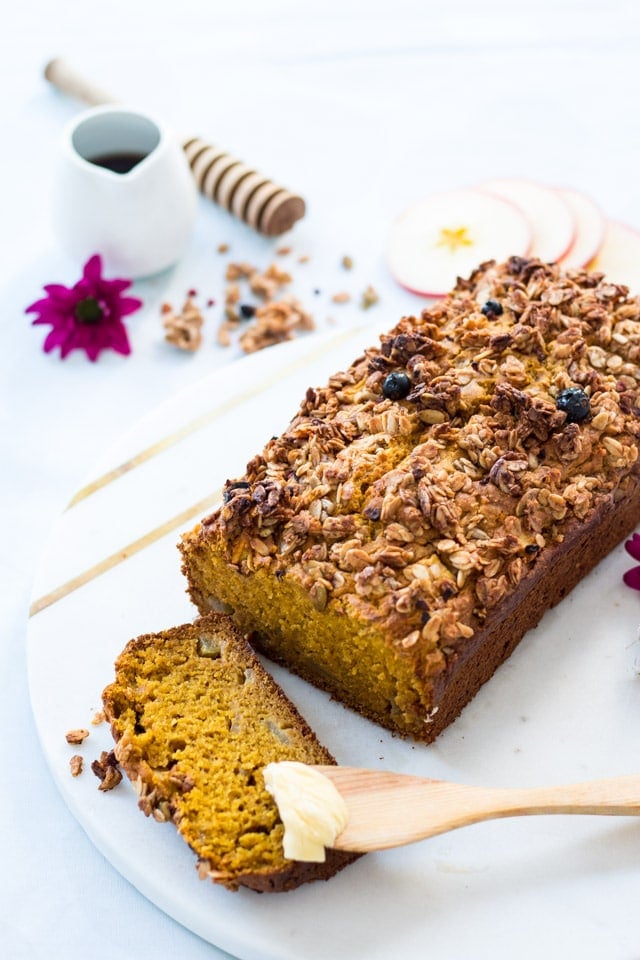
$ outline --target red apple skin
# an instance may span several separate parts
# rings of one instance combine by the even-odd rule
[[[601,248],[604,241],[606,225],[606,217],[602,214],[598,228],[594,229],[592,238],[587,248],[587,253],[581,257],[581,261],[577,264],[571,265],[570,269],[588,269],[588,265],[597,255]],[[599,210],[598,206],[588,195],[575,190],[571,188],[556,188],[561,195],[571,204],[571,197],[574,196],[586,199],[595,209]],[[572,244],[559,261],[560,265],[564,267],[564,262],[571,254],[579,239],[582,239],[579,234],[580,226],[578,222],[578,227]]]
[[[607,220],[604,241],[598,253],[585,268],[590,271],[603,272],[609,281],[619,283],[629,287],[631,294],[640,294],[640,230],[621,221]],[[612,244],[622,241],[624,246],[625,262],[620,261],[620,270],[621,274],[629,271],[633,276],[626,277],[616,274],[616,264],[617,256]]]
[[[509,181],[513,183],[521,183],[527,186],[531,186],[537,189],[544,189],[556,195],[556,190],[543,184],[538,183],[531,178],[517,177],[507,177],[505,178],[498,178],[494,181],[487,181],[487,184],[501,180]],[[567,239],[565,243],[564,248],[551,262],[558,262],[562,257],[566,256],[574,242],[575,236],[575,225],[573,231]],[[510,202],[517,207],[517,201],[511,197],[504,196],[482,183],[476,188],[500,197]],[[573,217],[573,215],[565,202],[565,204]],[[526,210],[522,212],[526,215]]]

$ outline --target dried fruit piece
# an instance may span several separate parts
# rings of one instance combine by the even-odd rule
[[[404,399],[409,394],[411,387],[411,381],[408,375],[403,372],[392,372],[383,380],[382,389],[383,394],[387,399],[396,400]]]
[[[490,319],[497,317],[503,314],[503,307],[498,301],[490,299],[486,301],[481,309],[481,312]]]
[[[587,418],[590,413],[590,400],[586,393],[581,388],[575,387],[560,390],[556,400],[556,406],[558,410],[565,412],[568,423],[574,423],[579,422]]]

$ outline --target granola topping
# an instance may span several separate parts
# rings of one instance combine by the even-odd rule
[[[400,651],[419,658],[426,677],[435,675],[536,564],[543,547],[562,543],[568,531],[614,498],[624,477],[637,469],[640,428],[640,301],[599,274],[562,270],[536,260],[513,258],[506,264],[485,263],[467,280],[460,280],[454,292],[416,317],[407,317],[325,387],[310,389],[290,426],[249,463],[245,477],[227,485],[224,505],[202,524],[202,537],[223,536],[227,558],[241,573],[261,569],[291,579],[308,591],[317,610],[340,610],[378,623]],[[410,379],[410,389],[400,399],[390,399],[382,385],[400,374]],[[579,400],[581,415],[566,409],[566,396]]]

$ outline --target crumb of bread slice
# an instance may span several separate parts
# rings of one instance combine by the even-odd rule
[[[103,693],[104,708],[116,743],[115,751],[118,761],[135,786],[142,811],[160,821],[172,821],[198,858],[198,874],[234,890],[243,885],[258,891],[284,891],[314,879],[327,879],[356,857],[328,849],[325,863],[300,863],[283,857],[283,827],[275,802],[264,786],[262,770],[268,763],[286,760],[326,764],[336,762],[260,662],[228,616],[214,613],[188,624],[132,640],[116,661],[116,679]]]

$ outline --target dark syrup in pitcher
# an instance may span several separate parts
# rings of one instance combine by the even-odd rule
[[[129,172],[148,155],[146,153],[132,152],[120,152],[114,153],[104,154],[91,158],[90,162],[119,174],[125,174]]]

